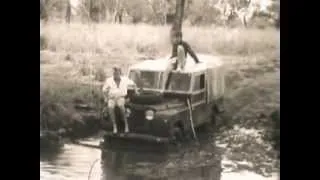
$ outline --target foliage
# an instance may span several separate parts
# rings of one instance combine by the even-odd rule
[[[214,23],[214,24],[218,23],[219,13],[214,7],[209,5],[209,0],[199,0],[201,1],[197,1],[197,3],[194,2],[190,4],[188,9],[186,11],[186,17],[190,22],[193,25],[206,24],[210,24]]]
[[[79,18],[83,21],[102,22],[107,21],[115,22],[115,15],[119,15],[124,22],[158,24],[171,23],[172,19],[168,18],[175,13],[176,0],[132,0],[128,1],[124,0],[79,0],[79,7],[72,7],[74,12],[75,8],[77,12],[71,16]],[[184,18],[187,22],[193,25],[208,24],[221,24],[221,12],[214,6],[219,0],[186,0]],[[67,12],[67,5],[69,0],[41,0],[41,18],[44,19],[49,17],[53,19],[57,18],[60,19],[64,19]],[[268,25],[279,23],[279,18],[280,3],[278,2],[267,8],[270,14],[268,14],[269,18],[274,19],[273,22],[266,21],[262,23]],[[237,17],[233,21],[240,21]],[[257,26],[262,26],[259,21]]]

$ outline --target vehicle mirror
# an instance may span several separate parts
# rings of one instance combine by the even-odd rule
[[[133,72],[133,79],[134,79],[136,84],[138,88],[142,88],[143,86],[143,82],[141,78],[141,73],[137,71],[133,71],[132,74]]]

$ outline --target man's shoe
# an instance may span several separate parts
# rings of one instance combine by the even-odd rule
[[[125,129],[125,133],[129,133],[129,128],[127,126]]]
[[[113,134],[117,134],[118,132],[117,128],[113,128]]]

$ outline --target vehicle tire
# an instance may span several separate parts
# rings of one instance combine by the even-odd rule
[[[183,133],[180,127],[175,127],[173,131],[174,131],[174,139],[178,142],[182,142],[183,137]]]
[[[133,103],[140,104],[151,105],[158,104],[162,102],[163,102],[164,98],[163,98],[162,94],[158,93],[142,93],[138,95],[133,95],[131,98],[131,102]]]
[[[215,113],[220,114],[220,113],[224,113],[225,111],[224,103],[224,99],[223,98],[219,98],[214,105],[214,109]]]
[[[174,131],[173,135],[177,142],[182,143],[186,141],[188,141],[188,135],[189,135],[188,131],[185,130],[187,129],[185,129],[182,121],[179,121],[175,123],[173,129],[173,133]]]
[[[217,105],[215,104],[213,104],[212,109],[211,121],[210,122],[213,127],[216,127],[217,122],[216,122],[218,114],[219,114],[218,111]]]

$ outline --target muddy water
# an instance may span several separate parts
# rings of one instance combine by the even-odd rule
[[[83,180],[88,179],[88,176],[91,164],[97,159],[100,158],[100,150],[91,148],[84,147],[77,145],[69,144],[65,144],[63,148],[58,152],[40,152],[40,180],[72,180],[76,179],[79,180]],[[98,167],[96,170],[100,170]]]
[[[216,156],[206,147],[202,147],[201,149],[192,150],[176,153],[165,154],[161,153],[152,153],[117,150],[113,150],[109,149],[103,150],[72,144],[65,144],[63,148],[58,152],[44,153],[45,152],[40,153],[40,179],[43,180],[125,180],[150,180],[156,179],[177,180],[181,179],[188,180],[219,180],[221,170],[219,160],[214,160]],[[99,139],[91,139],[84,142],[98,145],[100,141]],[[196,158],[198,162],[195,161]]]

